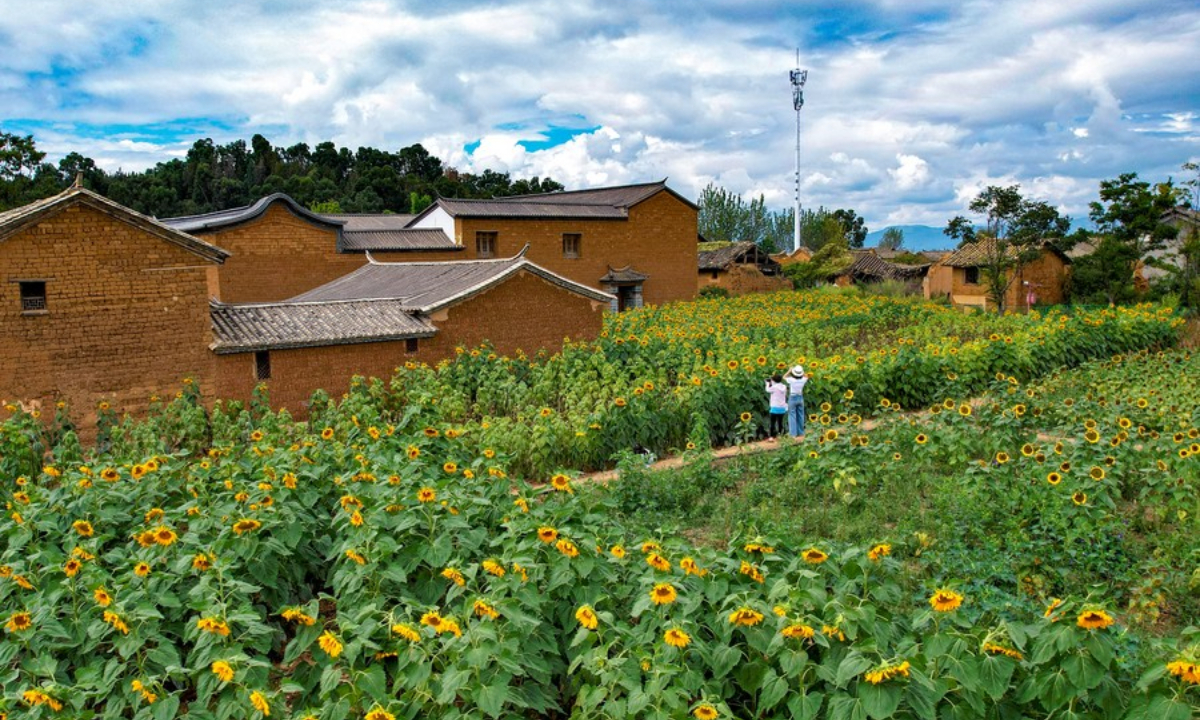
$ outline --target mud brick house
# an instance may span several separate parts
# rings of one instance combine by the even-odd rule
[[[792,288],[792,282],[781,275],[781,265],[770,255],[761,249],[756,243],[747,241],[727,244],[712,243],[700,246],[708,248],[698,253],[699,288],[714,287],[725,289],[731,296],[757,292],[768,292]]]
[[[365,252],[370,251],[383,258],[424,259],[431,256],[456,260],[463,255],[444,233],[434,230],[408,230],[404,227],[413,217],[408,215],[319,215],[304,208],[286,195],[278,193],[263,198],[249,206],[194,216],[164,219],[162,223],[228,250],[230,255],[220,274],[219,296],[226,302],[266,302],[283,300],[359,268],[366,262]]]
[[[581,284],[614,294],[614,309],[690,299],[696,295],[697,206],[667,187],[664,182],[483,200],[439,199],[410,222],[408,229],[440,230],[469,258],[481,259],[508,256],[528,244],[527,258],[546,269]]]
[[[927,299],[947,297],[953,305],[972,306],[987,309],[995,305],[989,296],[986,278],[983,272],[991,248],[984,244],[992,241],[982,240],[962,247],[932,265],[929,269],[924,282],[924,294]],[[1029,310],[1031,298],[1035,305],[1061,304],[1065,298],[1065,285],[1071,261],[1069,257],[1049,244],[1044,244],[1037,258],[1008,273],[1011,280],[1005,295],[1005,308],[1012,311]]]
[[[11,401],[67,401],[77,408],[94,408],[99,400],[108,400],[116,407],[142,407],[151,395],[175,391],[184,375],[210,379],[213,356],[208,346],[213,340],[208,298],[217,293],[219,271],[229,252],[135,212],[86,189],[74,187],[64,193],[0,214],[0,398]]]
[[[889,281],[903,282],[914,292],[920,291],[925,277],[933,263],[914,264],[901,264],[882,257],[874,249],[851,250],[852,262],[834,278],[834,284],[844,287],[857,284],[868,284]]]
[[[214,352],[219,357],[217,385],[227,397],[247,397],[258,382],[267,382],[274,402],[293,408],[299,408],[317,387],[340,392],[352,375],[387,377],[406,360],[430,362],[454,355],[455,348],[489,342],[501,354],[552,347],[567,339],[593,338],[600,330],[602,316],[613,297],[549,272],[519,254],[507,259],[424,262],[379,262],[368,256],[368,264],[349,274],[283,302],[244,304],[213,302]]]
[[[404,232],[392,219],[317,217],[280,195],[225,213],[160,223],[76,185],[60,195],[0,214],[0,333],[0,399],[34,403],[68,402],[86,427],[101,400],[124,412],[143,410],[152,395],[173,395],[184,376],[196,379],[207,398],[247,399],[257,383],[266,381],[275,404],[303,412],[303,403],[318,387],[339,395],[354,374],[388,376],[408,359],[429,362],[453,355],[455,346],[490,341],[501,351],[556,349],[565,338],[594,337],[615,297],[542,268],[521,254],[494,260],[461,259],[463,254],[429,231]],[[380,262],[374,252],[390,257],[417,257],[426,252],[453,259],[436,262]],[[236,252],[209,241],[220,238],[252,258],[238,265]],[[267,251],[264,228],[277,235],[276,255]]]

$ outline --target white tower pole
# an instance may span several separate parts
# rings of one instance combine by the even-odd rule
[[[793,104],[796,115],[795,177],[795,206],[794,239],[793,252],[801,248],[801,215],[802,207],[800,197],[800,111],[804,105],[803,89],[807,79],[807,70],[799,69],[799,50],[797,47],[796,56],[796,69],[789,73],[793,91]]]

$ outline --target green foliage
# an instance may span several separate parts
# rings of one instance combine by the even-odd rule
[[[1162,221],[1163,213],[1173,208],[1178,201],[1179,191],[1169,182],[1156,184],[1152,189],[1147,181],[1137,181],[1137,173],[1126,173],[1113,180],[1102,181],[1100,185],[1100,202],[1091,202],[1089,214],[1099,233],[1107,235],[1133,249],[1139,259],[1143,258],[1148,251],[1159,248],[1176,235],[1176,228]]]
[[[862,248],[864,242],[869,230],[865,224],[865,219],[859,216],[851,209],[837,209],[832,215],[834,219],[838,221],[849,248]]]
[[[1064,238],[1070,227],[1070,217],[1060,216],[1056,208],[1043,201],[1027,200],[1021,195],[1019,184],[1007,187],[990,186],[979,192],[969,205],[970,211],[985,216],[985,229],[979,233],[967,218],[958,216],[950,220],[944,232],[948,237],[958,240],[961,247],[973,244],[983,250],[983,258],[979,266],[990,299],[998,312],[1003,313],[1008,289],[1018,276],[1021,267],[1037,258],[1046,242],[1056,238]]]
[[[303,142],[289,147],[275,147],[262,135],[217,146],[211,139],[196,140],[184,159],[169,160],[143,172],[104,173],[92,160],[72,152],[55,167],[41,161],[45,154],[37,151],[32,136],[22,137],[0,133],[0,211],[63,191],[82,172],[85,186],[137,211],[157,217],[191,215],[246,205],[273,192],[284,192],[306,207],[317,207],[322,212],[374,213],[386,212],[415,213],[428,206],[434,196],[476,198],[558,191],[564,186],[548,178],[512,179],[508,174],[486,170],[479,175],[456,172],[417,143],[393,153],[363,146],[355,152],[326,141],[311,148]]]
[[[898,250],[903,246],[904,240],[904,234],[902,228],[892,227],[885,229],[879,241],[878,246],[880,249],[891,250]]]
[[[775,214],[765,207],[765,198],[761,196],[748,202],[739,195],[711,183],[702,190],[698,200],[698,233],[709,242],[755,242],[768,252],[774,252],[790,247],[791,230],[776,221]],[[784,235],[777,234],[780,229],[786,231]]]
[[[728,290],[719,286],[710,285],[701,288],[698,293],[698,297],[702,299],[715,298],[728,298],[730,295]]]
[[[1134,268],[1139,258],[1135,248],[1110,236],[1102,236],[1094,252],[1073,261],[1069,278],[1068,294],[1072,302],[1084,304],[1102,304],[1125,303],[1135,300],[1137,293],[1134,283]]]

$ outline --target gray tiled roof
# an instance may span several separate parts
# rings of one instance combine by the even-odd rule
[[[995,239],[987,238],[977,241],[963,246],[941,261],[942,265],[959,268],[982,266],[988,264],[990,258],[996,251]],[[1070,263],[1070,257],[1047,242],[1040,245],[1041,249],[1054,253],[1066,262]],[[1021,253],[1021,249],[1009,243],[1004,249],[1008,258],[1017,258]]]
[[[328,218],[309,211],[287,195],[282,193],[274,193],[260,199],[251,205],[197,215],[160,219],[162,223],[186,232],[210,231],[242,223],[263,215],[272,204],[278,202],[282,203],[293,213],[312,222],[334,229],[341,229],[342,221]]]
[[[277,303],[229,305],[214,301],[210,305],[210,313],[215,340],[211,348],[218,354],[382,341],[433,336],[437,331],[431,324],[410,314],[399,301],[368,301],[312,303]]]
[[[914,265],[907,265],[890,262],[879,257],[875,252],[868,250],[852,251],[853,261],[841,274],[848,274],[856,278],[894,280],[906,280],[920,278],[926,274],[930,264]]]
[[[220,263],[230,256],[230,252],[192,236],[185,231],[130,209],[81,186],[72,186],[61,193],[29,204],[0,213],[0,241],[54,213],[61,208],[77,203],[82,204],[134,226],[167,242],[174,244],[207,260]]]
[[[698,254],[698,266],[700,271],[725,270],[732,264],[736,263],[766,265],[779,265],[754,242],[745,241],[736,243],[714,250],[705,251]]]
[[[534,198],[520,202],[499,199],[489,200],[439,199],[436,203],[452,216],[457,217],[495,218],[526,217],[576,219],[624,219],[629,216],[626,208],[603,204],[551,202],[544,202],[539,199],[545,196],[534,196]]]
[[[355,214],[346,213],[342,214],[321,214],[324,218],[342,223],[345,232],[360,231],[371,231],[394,230],[406,227],[416,215],[408,214]]]
[[[457,250],[462,249],[440,229],[432,228],[403,228],[403,229],[343,231],[342,250],[349,251]]]
[[[293,298],[289,302],[323,302],[368,299],[391,299],[400,301],[404,308],[412,312],[428,313],[464,300],[488,289],[520,271],[527,271],[572,292],[600,301],[611,301],[610,295],[574,282],[547,270],[518,255],[508,259],[385,263],[372,260],[367,266]]]
[[[605,205],[626,209],[648,198],[661,190],[666,189],[665,181],[649,183],[572,191],[561,191],[531,195],[495,198],[495,202],[512,203],[522,203],[531,202],[570,205]]]
[[[633,270],[631,266],[615,269],[609,266],[608,271],[599,281],[603,284],[638,283],[643,282],[649,278],[649,275]]]

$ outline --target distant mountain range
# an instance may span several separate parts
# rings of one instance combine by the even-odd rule
[[[948,250],[953,249],[957,246],[957,242],[943,234],[942,228],[923,225],[900,225],[895,227],[904,232],[903,248],[915,251],[932,250]],[[868,233],[863,247],[876,247],[886,228]]]

